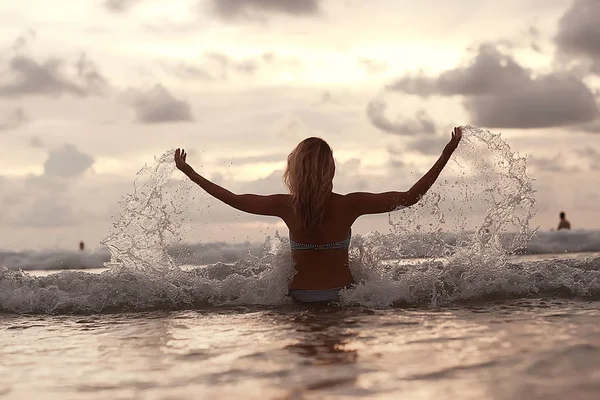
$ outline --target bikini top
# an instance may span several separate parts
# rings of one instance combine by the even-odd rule
[[[348,249],[350,244],[351,238],[351,230],[350,230],[347,238],[341,241],[321,245],[315,244],[306,244],[295,242],[290,239],[290,246],[292,251],[303,250],[317,250],[322,251],[320,250],[343,249]]]

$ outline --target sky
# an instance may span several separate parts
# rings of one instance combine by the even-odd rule
[[[0,249],[76,248],[80,239],[95,248],[108,233],[122,197],[131,191],[137,170],[168,150],[183,146],[189,152],[188,161],[200,173],[234,191],[266,194],[284,191],[280,178],[288,152],[306,136],[322,136],[333,147],[337,165],[335,189],[343,193],[358,190],[405,190],[436,161],[454,126],[472,124],[501,134],[515,151],[529,158],[529,175],[535,179],[538,212],[532,223],[545,231],[557,225],[557,212],[565,210],[575,229],[600,229],[600,109],[600,3],[596,0],[508,0],[501,2],[423,0],[419,3],[406,0],[174,0],[62,0],[60,8],[45,0],[3,1],[0,17]],[[258,242],[284,225],[273,219],[243,215],[204,198],[201,207],[211,206],[210,212],[190,212],[187,241],[203,242],[229,240]],[[386,230],[387,216],[360,219],[355,231]]]

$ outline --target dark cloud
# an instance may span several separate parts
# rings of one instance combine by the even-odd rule
[[[446,96],[459,95],[480,95],[510,92],[531,82],[530,72],[519,65],[512,57],[502,54],[494,44],[484,44],[479,47],[474,60],[470,65],[442,72],[439,76],[434,78],[421,75],[403,77],[386,87],[389,91],[400,91],[425,97],[435,94]]]
[[[593,64],[591,71],[600,75],[600,2],[597,0],[574,0],[571,6],[561,18],[559,22],[559,28],[555,39],[557,46],[561,52],[571,55],[579,56],[591,60]]]
[[[578,78],[558,73],[542,74],[537,76],[517,63],[512,56],[502,54],[494,44],[483,44],[478,49],[473,62],[468,65],[443,72],[437,77],[428,77],[423,75],[405,76],[387,86],[387,90],[419,95],[423,97],[434,95],[448,96],[459,95],[465,96],[464,104],[474,124],[482,126],[498,128],[540,128],[580,124],[592,121],[600,114],[593,92]]]
[[[151,124],[173,122],[189,122],[194,120],[192,113],[191,107],[186,101],[177,99],[162,85],[158,84],[149,90],[130,90],[128,94],[132,99],[132,103],[135,110],[137,122]]]
[[[225,20],[236,19],[246,19],[263,20],[266,14],[284,14],[292,16],[308,16],[317,15],[320,11],[320,0],[224,0],[211,0],[212,8],[216,15]]]
[[[495,95],[477,96],[465,100],[465,106],[471,115],[472,121],[475,125],[502,128],[544,128],[571,125],[593,120],[600,114],[594,97],[587,86],[580,80],[573,77],[553,75],[541,77],[516,90]]]
[[[106,9],[112,12],[119,13],[124,12],[128,10],[136,4],[142,0],[105,0],[104,5]]]
[[[52,57],[40,62],[31,56],[19,54],[10,58],[7,66],[8,72],[0,82],[0,96],[11,97],[33,95],[53,96],[70,95],[82,97],[103,94],[107,87],[107,83],[104,77],[99,73],[94,64],[90,62],[84,54],[74,63],[69,66],[65,61],[56,57]]]
[[[44,164],[44,176],[48,177],[69,178],[78,176],[84,173],[87,169],[93,165],[94,159],[90,156],[81,152],[74,146],[70,144],[66,144],[60,148],[49,151],[48,158]]]
[[[29,121],[25,111],[22,107],[17,107],[5,114],[0,116],[0,131],[17,129],[18,128]]]
[[[386,109],[386,105],[379,101],[370,101],[367,106],[367,115],[371,123],[377,128],[385,132],[400,135],[411,136],[425,134],[431,134],[435,133],[436,126],[432,119],[422,110],[417,112],[414,119],[397,120],[393,121],[388,118],[385,114]]]

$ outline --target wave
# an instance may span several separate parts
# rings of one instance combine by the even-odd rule
[[[71,251],[59,250],[10,252],[6,251],[0,251],[0,265],[12,270],[58,270],[103,268],[105,263],[110,261],[111,255],[107,249],[99,249],[93,252]],[[178,244],[168,247],[167,251],[175,265],[193,265],[197,266],[221,262],[230,264],[242,260],[249,254],[259,256],[263,245],[249,242],[241,243],[210,242],[208,243]],[[600,252],[600,231],[585,231],[568,231],[538,232],[524,248],[516,249],[516,253],[521,255],[540,254],[557,254],[587,252]],[[405,247],[400,259],[413,258],[425,258],[431,254],[431,242],[426,234],[413,234],[410,241]],[[452,247],[466,240],[473,232],[459,234],[453,233],[443,233],[442,242]],[[502,234],[499,240],[504,243],[510,243],[513,239],[513,234]],[[355,239],[360,240],[360,235],[355,235]],[[380,257],[387,258],[382,253]]]
[[[81,251],[50,250],[42,251],[24,251],[18,252],[0,251],[0,265],[12,270],[68,270],[73,269],[77,270],[103,268],[105,263],[109,262],[112,254],[106,249],[99,249],[93,252]],[[249,254],[258,255],[263,245],[254,243],[239,243],[209,242],[211,243],[179,244],[168,247],[168,253],[176,265],[205,265],[219,262],[231,263],[241,260]]]
[[[219,263],[187,270],[173,269],[166,273],[147,273],[126,268],[113,268],[98,274],[75,271],[63,271],[45,276],[33,276],[23,271],[13,271],[6,268],[0,268],[0,311],[5,313],[80,314],[154,310],[178,310],[212,306],[259,305],[281,306],[292,303],[287,294],[288,282],[294,271],[284,251],[254,260],[240,261],[234,264]],[[600,298],[600,257],[579,260],[575,259],[480,264],[482,260],[456,259],[452,262],[430,261],[411,263],[382,264],[376,268],[366,267],[355,259],[352,272],[363,279],[355,287],[342,292],[341,305],[356,305],[377,308],[411,306],[446,306],[474,302],[532,297],[588,298],[595,299]]]
[[[598,233],[562,232],[537,234],[528,224],[535,213],[534,191],[526,171],[526,160],[512,152],[499,135],[474,127],[464,127],[463,142],[445,172],[450,177],[441,182],[415,206],[390,214],[391,234],[375,232],[353,238],[350,254],[350,267],[358,285],[342,293],[342,304],[381,307],[424,304],[443,306],[464,302],[534,296],[596,297],[600,295],[600,258],[577,260],[516,261],[509,255],[516,254],[579,249],[592,250]],[[172,152],[168,151],[138,173],[131,192],[120,203],[122,208],[110,233],[102,243],[110,253],[110,260],[103,263],[107,270],[99,274],[65,271],[41,277],[3,267],[0,271],[0,311],[14,313],[86,313],[162,309],[176,309],[209,306],[258,304],[277,305],[289,303],[287,291],[294,273],[288,240],[277,235],[267,239],[258,251],[248,253],[232,264],[219,262],[207,266],[183,268],[179,266],[205,260],[208,250],[179,243],[180,231],[186,216],[187,195],[191,186],[187,181],[175,186],[169,181],[173,171]],[[222,254],[223,247],[213,254]]]

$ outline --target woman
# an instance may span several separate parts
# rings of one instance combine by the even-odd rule
[[[238,210],[253,214],[280,217],[289,229],[290,243],[296,271],[290,286],[290,294],[294,299],[307,302],[336,300],[340,290],[354,283],[349,267],[348,250],[351,237],[351,227],[358,217],[367,214],[386,213],[414,205],[432,186],[461,140],[462,134],[461,128],[454,128],[451,139],[444,149],[441,156],[429,171],[406,192],[393,191],[382,193],[372,193],[358,192],[342,195],[332,192],[335,166],[332,150],[324,140],[312,137],[304,140],[289,154],[283,179],[291,193],[273,195],[235,194],[211,182],[194,171],[187,162],[185,150],[176,149],[174,158],[177,167],[210,195]]]

